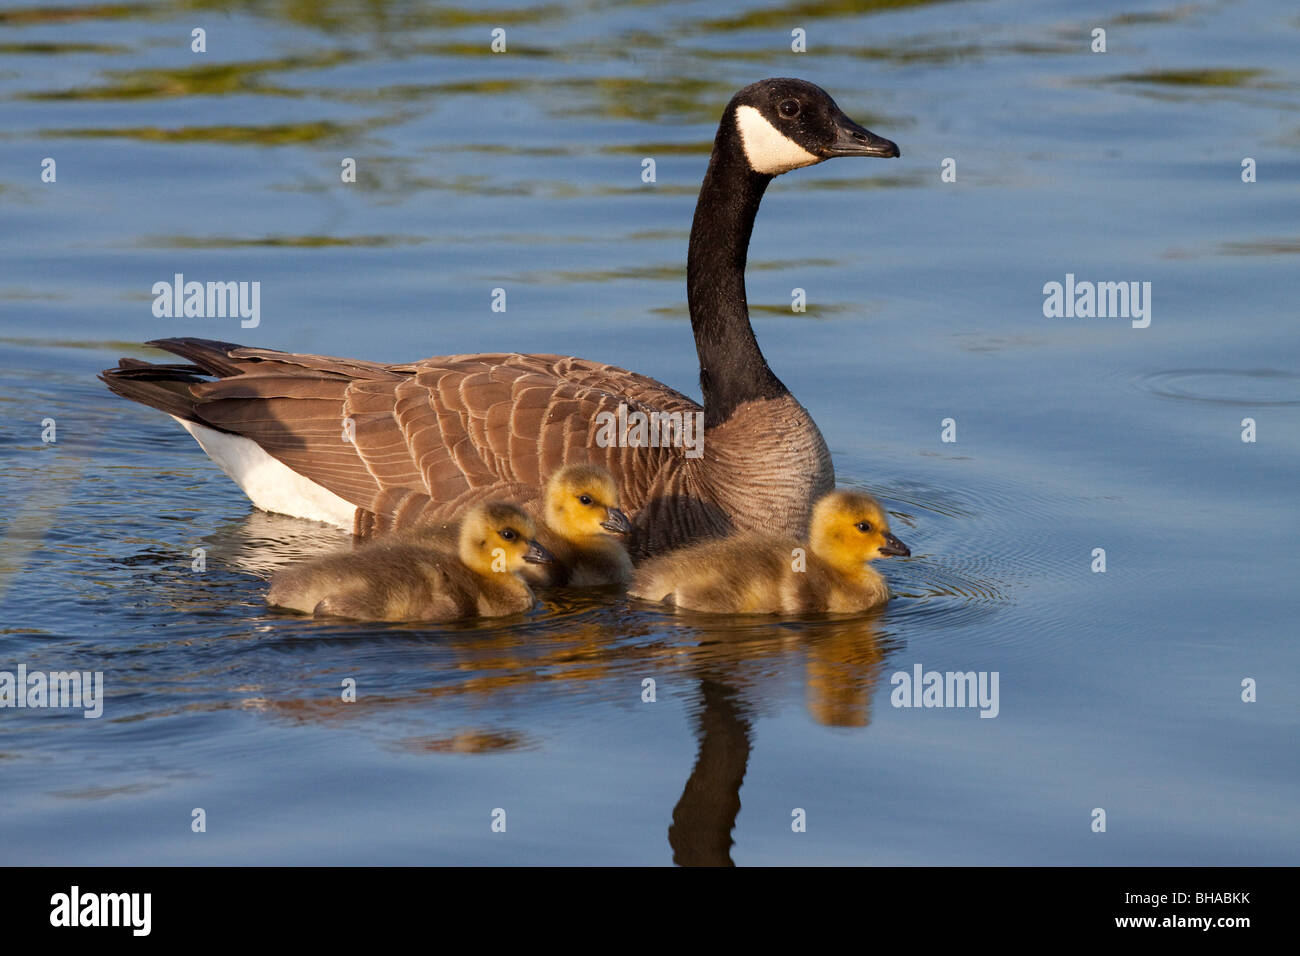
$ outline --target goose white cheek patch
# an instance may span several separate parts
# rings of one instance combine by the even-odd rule
[[[772,126],[757,109],[749,106],[739,106],[736,112],[736,120],[746,158],[751,168],[757,172],[769,175],[777,175],[791,170],[820,162],[821,158],[810,153]]]

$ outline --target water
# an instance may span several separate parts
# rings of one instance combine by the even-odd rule
[[[3,542],[0,557],[0,670],[103,670],[107,698],[101,720],[66,711],[0,710],[0,859],[7,863],[435,863],[1296,864],[1298,823],[1295,493],[1300,440],[1296,321],[1300,15],[1285,1],[1125,3],[1082,15],[1074,2],[730,4],[715,1],[641,4],[144,3],[0,7],[0,343]],[[343,543],[333,530],[258,513],[168,417],[112,397],[93,376],[153,337],[188,335],[383,360],[496,349],[569,353],[625,365],[697,395],[683,285],[691,210],[719,112],[733,90],[766,75],[800,75],[826,87],[849,115],[902,146],[899,161],[835,161],[781,178],[768,192],[751,247],[750,302],[768,360],[822,426],[842,482],[875,490],[915,556],[882,564],[898,596],[881,615],[791,622],[671,617],[607,593],[555,593],[527,618],[441,627],[327,625],[267,611],[264,577],[284,561]],[[262,282],[262,321],[154,318],[149,288],[174,275]],[[1152,282],[1152,320],[1044,318],[1042,286],[1070,273],[1082,280]],[[891,707],[892,674],[924,669],[999,673],[999,712]],[[508,53],[488,53],[491,28],[506,28]],[[793,27],[807,30],[807,54],[788,51]],[[1088,50],[1095,26],[1107,29],[1108,53]],[[207,54],[189,52],[194,27],[207,29]],[[342,158],[357,160],[357,183],[340,183]],[[57,183],[40,182],[42,158],[57,160]],[[793,288],[806,289],[808,312],[790,313]],[[1242,158],[1257,160],[1258,182],[1241,182]],[[507,289],[508,312],[489,311],[495,287]],[[940,182],[943,158],[956,159],[957,182]],[[641,182],[642,158],[656,159],[656,183]],[[55,419],[57,443],[41,442],[42,419]],[[491,832],[493,809],[507,811],[507,833]],[[1091,832],[1093,808],[1107,811],[1107,832]],[[1257,702],[1241,701],[1244,678],[1258,681]]]

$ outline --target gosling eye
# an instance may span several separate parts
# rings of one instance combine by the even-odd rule
[[[794,118],[799,114],[800,106],[796,100],[791,99],[780,102],[778,109],[782,116],[789,118]]]
[[[855,525],[856,529],[863,533],[867,533],[871,531],[871,526],[869,522],[865,521],[861,521]]]
[[[593,502],[592,496],[585,494],[581,494],[578,499],[582,505],[586,506],[590,506]]]
[[[499,531],[500,537],[507,541],[512,541],[517,537],[517,533],[512,529],[506,528]]]

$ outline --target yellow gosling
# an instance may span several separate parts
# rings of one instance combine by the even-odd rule
[[[536,524],[515,505],[488,502],[471,508],[461,522],[455,552],[411,540],[371,545],[292,566],[274,576],[267,599],[269,604],[319,616],[331,616],[363,620],[442,622],[465,618],[501,616],[530,610],[536,598],[520,574],[528,565],[550,561],[550,554],[536,540]]]
[[[623,539],[632,532],[632,524],[619,508],[619,495],[614,479],[606,469],[590,465],[570,465],[554,474],[546,484],[543,524],[537,539],[556,557],[552,563],[528,567],[524,573],[526,579],[537,585],[583,587],[628,584],[632,575],[632,565]]]
[[[691,610],[719,613],[791,614],[862,611],[885,603],[890,596],[885,581],[868,563],[879,556],[910,556],[910,550],[891,533],[886,512],[872,496],[862,491],[838,489],[820,498],[813,509],[807,543],[776,536],[744,534],[697,544],[649,561],[636,569],[630,595],[650,601],[670,603]]]
[[[624,540],[632,531],[632,524],[619,508],[618,488],[607,469],[592,465],[578,464],[564,467],[550,477],[545,486],[540,506],[541,516],[536,538],[554,558],[551,562],[527,566],[523,573],[524,579],[535,586],[589,587],[627,584],[631,580],[632,566]],[[430,542],[440,546],[455,539],[457,525],[453,523],[419,526],[405,535],[410,540]]]

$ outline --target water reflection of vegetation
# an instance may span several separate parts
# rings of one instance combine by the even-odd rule
[[[1137,73],[1121,74],[1108,78],[1112,81],[1154,84],[1172,86],[1221,87],[1256,87],[1261,85],[1256,81],[1267,72],[1257,69],[1187,69],[1183,70],[1160,70]]]
[[[424,29],[447,29],[472,26],[510,26],[559,20],[572,16],[575,10],[569,5],[554,3],[524,4],[516,7],[413,3],[388,0],[364,0],[360,3],[331,0],[246,0],[234,4],[221,0],[195,0],[196,8],[212,7],[227,11],[234,7],[242,7],[251,13],[268,18],[280,19],[302,26],[329,32],[357,30],[361,23],[395,33]]]
[[[856,17],[874,13],[952,2],[952,0],[802,0],[802,1],[755,9],[748,9],[740,13],[703,22],[699,27],[711,30],[736,30],[781,27],[827,18]]]
[[[675,262],[638,266],[625,266],[606,269],[576,270],[556,270],[505,275],[513,281],[541,284],[550,282],[581,283],[633,280],[683,281],[685,274],[685,265]],[[778,272],[788,269],[833,267],[839,264],[838,260],[821,257],[804,259],[766,260],[748,263],[748,272]],[[785,313],[789,313],[789,304],[782,307]],[[750,309],[765,308],[751,304]]]
[[[129,52],[128,47],[103,44],[81,43],[29,42],[27,43],[0,43],[0,55],[14,55],[33,54],[37,55],[94,53],[99,54],[121,54]],[[0,18],[4,15],[0,10]]]
[[[155,15],[158,9],[152,4],[114,4],[90,4],[83,6],[39,6],[0,10],[0,24],[11,26],[23,26],[45,23],[57,23],[91,19],[98,20],[125,19]]]
[[[281,146],[337,139],[353,138],[359,126],[323,121],[304,122],[255,126],[245,125],[191,126],[169,129],[154,126],[121,128],[47,129],[45,135],[52,137],[100,138],[114,138],[121,137],[150,142],[174,143],[203,142],[236,145]]]
[[[493,6],[489,8],[376,0],[363,0],[359,3],[328,0],[179,0],[165,6],[149,3],[104,3],[73,6],[26,7],[0,11],[0,24],[21,25],[89,20],[152,18],[188,11],[217,13],[228,15],[241,11],[268,19],[275,19],[326,32],[355,31],[362,25],[397,32],[425,29],[443,29],[479,25],[506,26],[560,19],[573,15],[573,8],[562,4],[529,4],[514,8]]]
[[[1300,254],[1300,238],[1292,238],[1288,237],[1242,241],[1228,241],[1220,244],[1219,249],[1221,254],[1231,256],[1256,256],[1289,255]]]
[[[327,236],[317,235],[280,235],[256,237],[222,237],[163,236],[141,237],[136,243],[143,248],[211,249],[268,247],[277,248],[391,247],[422,244],[428,240],[423,237],[394,235]]]
[[[252,92],[285,96],[299,96],[300,92],[292,89],[267,87],[259,80],[263,74],[326,68],[355,60],[357,55],[347,51],[337,50],[305,56],[300,55],[270,60],[246,61],[172,69],[145,69],[114,72],[115,82],[103,86],[26,94],[25,98],[37,100],[84,100],[162,98],[186,96],[208,96]]]
[[[1212,255],[1239,257],[1252,257],[1300,254],[1300,238],[1290,237],[1271,237],[1249,240],[1229,240],[1199,249],[1190,249],[1182,247],[1174,247],[1164,253],[1164,258],[1177,259],[1189,259]]]

